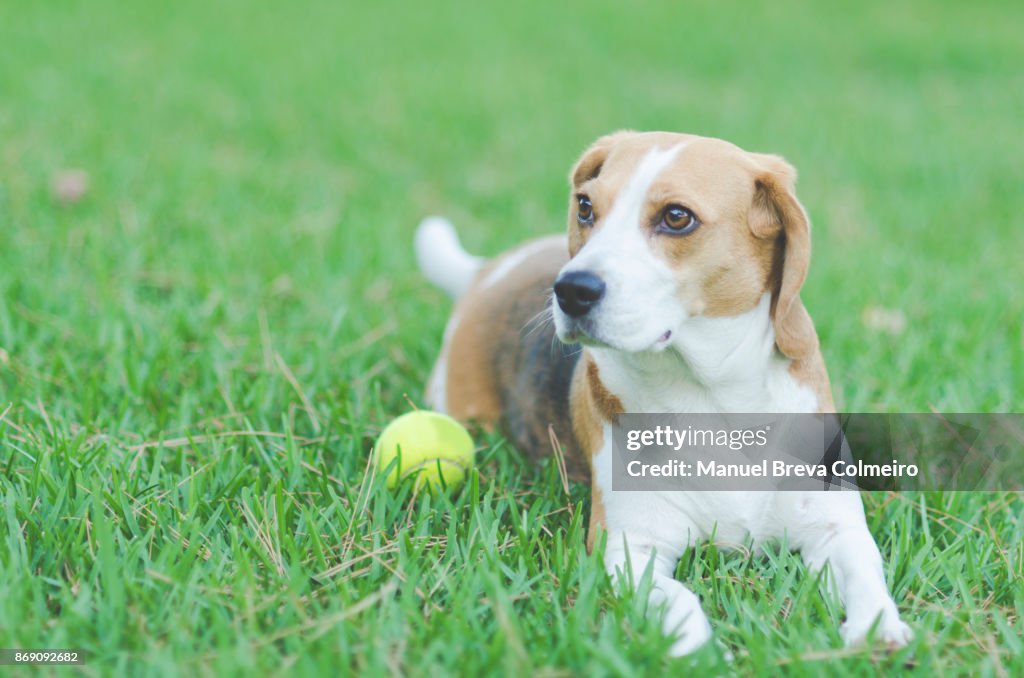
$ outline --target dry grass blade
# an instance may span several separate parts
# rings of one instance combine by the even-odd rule
[[[569,480],[565,460],[564,451],[551,424],[549,424],[548,431],[554,457],[561,481],[563,489],[566,495],[570,494]]]
[[[318,415],[311,402],[299,383],[292,371],[279,353],[275,352],[274,357],[277,365],[302,402],[304,411],[308,414],[313,425],[315,431],[318,435],[321,431],[321,426]]]

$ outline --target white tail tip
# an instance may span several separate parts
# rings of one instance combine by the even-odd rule
[[[461,245],[454,227],[446,218],[432,216],[423,220],[417,228],[414,244],[418,265],[426,278],[456,299],[463,294],[483,264],[485,259],[468,254]]]

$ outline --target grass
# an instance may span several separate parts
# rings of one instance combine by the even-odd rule
[[[563,229],[567,168],[593,137],[617,128],[674,129],[724,137],[753,150],[782,152],[802,171],[800,194],[815,224],[815,257],[804,297],[818,325],[839,405],[849,411],[1024,411],[1024,298],[1021,287],[1024,75],[1024,8],[1018,3],[772,3],[761,6],[526,2],[504,5],[298,2],[258,8],[242,2],[152,4],[66,1],[0,6],[0,366],[0,647],[78,647],[90,652],[86,675],[264,675],[276,672],[641,674],[691,668],[664,658],[667,643],[635,597],[618,596],[582,545],[588,499],[580,485],[565,493],[553,464],[531,467],[499,437],[480,435],[479,468],[460,495],[410,500],[410,486],[392,495],[364,475],[368,452],[382,425],[420,399],[449,305],[413,271],[409,240],[419,217],[440,211],[459,223],[470,248],[490,255],[529,236]],[[679,565],[679,575],[697,590],[732,664],[713,648],[693,658],[698,668],[721,674],[863,675],[905,669],[924,675],[1021,675],[1024,523],[1019,494],[928,494],[866,496],[870,526],[881,544],[895,597],[918,638],[897,654],[842,650],[836,630],[842,614],[792,555],[694,550]],[[56,205],[48,187],[58,169],[87,170],[91,189],[77,205]]]

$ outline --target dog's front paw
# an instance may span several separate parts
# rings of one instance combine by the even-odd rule
[[[678,603],[667,608],[663,623],[663,628],[666,635],[675,639],[670,649],[670,655],[677,657],[687,655],[697,650],[710,640],[712,632],[708,619],[699,606],[683,604]]]
[[[909,626],[900,619],[898,612],[893,610],[882,612],[880,618],[865,616],[858,619],[848,619],[840,628],[840,634],[846,647],[852,647],[864,644],[877,618],[878,622],[873,635],[875,642],[882,644],[892,649],[903,647],[913,639],[913,633]]]
[[[669,654],[676,657],[687,655],[697,650],[711,638],[712,633],[710,624],[700,605],[698,597],[679,582],[667,577],[660,577],[655,575],[655,585],[651,591],[649,601],[650,605],[649,612],[660,609],[663,613],[662,626],[664,634],[673,641]]]
[[[669,651],[670,656],[679,657],[688,655],[705,645],[711,637],[712,633],[710,625],[701,611],[689,618],[682,624],[670,629],[666,620],[665,633],[676,638]]]

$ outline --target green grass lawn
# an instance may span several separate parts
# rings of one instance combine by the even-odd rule
[[[470,248],[489,255],[530,236],[564,229],[567,169],[592,138],[618,128],[689,130],[784,155],[801,170],[799,193],[814,222],[815,254],[804,298],[816,321],[840,408],[850,411],[1024,411],[1024,191],[1024,5],[1018,2],[946,3],[735,3],[506,3],[497,7],[428,3],[170,3],[54,2],[0,3],[0,615],[0,648],[75,647],[89,651],[88,675],[264,675],[281,672],[631,675],[690,671],[689,661],[665,659],[668,644],[637,599],[615,594],[596,555],[582,549],[589,500],[585,486],[564,491],[554,465],[530,466],[498,436],[479,436],[478,470],[460,495],[409,501],[410,486],[393,495],[363,476],[372,442],[387,420],[419,403],[450,305],[415,272],[410,237],[421,216],[442,212],[457,221]],[[864,675],[907,668],[924,676],[1024,674],[1024,506],[1018,494],[867,495],[869,522],[884,555],[894,596],[918,637],[902,652],[843,651],[837,632],[842,613],[792,555],[697,550],[685,556],[678,573],[701,596],[721,646],[692,660],[717,674]],[[64,167],[87,170],[91,189],[77,205],[55,204],[49,182]]]

